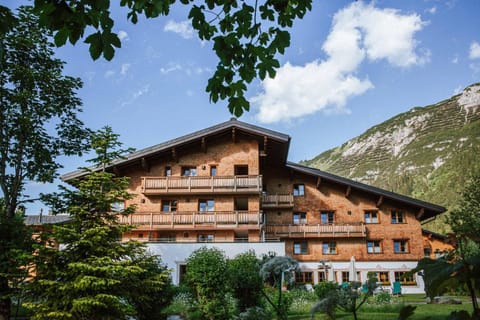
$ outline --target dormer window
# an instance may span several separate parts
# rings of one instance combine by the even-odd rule
[[[304,196],[305,194],[305,188],[304,184],[294,184],[293,189],[293,195],[296,196]]]
[[[197,171],[196,167],[190,166],[186,166],[182,167],[182,176],[195,176],[197,175]]]

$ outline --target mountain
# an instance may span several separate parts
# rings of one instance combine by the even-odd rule
[[[447,207],[450,211],[457,206],[460,194],[466,181],[471,174],[480,170],[480,82],[465,88],[462,93],[435,104],[423,107],[416,107],[407,112],[398,115],[370,129],[340,146],[324,152],[312,159],[301,162],[303,164],[402,194],[407,195]],[[427,227],[439,232],[446,232],[447,228],[444,224],[443,217],[429,223]]]

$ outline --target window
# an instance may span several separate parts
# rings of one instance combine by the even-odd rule
[[[162,212],[173,212],[177,211],[177,200],[162,200]]]
[[[302,254],[306,254],[308,253],[308,249],[307,242],[294,242],[294,254],[298,255]]]
[[[377,211],[365,211],[365,223],[370,224],[374,224],[379,223],[378,219],[378,215]]]
[[[182,176],[195,176],[197,175],[197,171],[196,167],[182,167]]]
[[[305,194],[305,188],[304,184],[294,184],[293,189],[293,195],[296,196],[304,196]]]
[[[206,199],[208,200],[203,199],[198,201],[198,208],[199,212],[214,212],[215,202],[213,199]]]
[[[367,240],[367,252],[370,253],[381,253],[381,241],[379,240]]]
[[[342,283],[350,282],[349,281],[349,272],[347,271],[346,273],[344,270],[341,274],[342,278]]]
[[[184,283],[186,274],[186,264],[179,264],[179,269],[178,273],[179,277],[179,282],[180,284]]]
[[[322,254],[326,255],[331,254],[335,254],[337,253],[336,248],[336,242],[323,242],[322,247]]]
[[[320,213],[321,223],[322,224],[333,224],[334,222],[334,212],[332,211],[323,211]]]
[[[318,282],[323,282],[327,281],[326,273],[324,271],[320,271],[319,273],[318,271]]]
[[[410,274],[406,272],[403,272],[399,271],[401,272],[394,272],[395,281],[404,284],[415,285],[416,283],[415,279],[414,274]]]
[[[235,198],[234,201],[234,210],[237,211],[248,211],[248,198],[240,197],[242,198]]]
[[[306,213],[304,212],[294,212],[293,215],[293,224],[297,225],[302,224],[306,224]]]
[[[427,247],[425,247],[424,250],[424,257],[426,258],[430,258],[432,251],[432,249]]]
[[[248,175],[248,165],[235,165],[234,168],[234,173],[236,176],[241,175]]]
[[[400,224],[405,223],[404,216],[403,212],[397,211],[392,211],[391,214],[391,223],[394,224]]]
[[[210,176],[212,176],[212,177],[217,175],[217,170],[216,166],[210,166]]]
[[[214,235],[212,234],[199,234],[198,237],[198,242],[214,242]]]
[[[389,284],[390,283],[389,276],[389,272],[378,272],[377,274],[378,282],[385,284]]]
[[[298,283],[312,283],[313,285],[313,272],[295,272],[295,282]]]
[[[397,253],[408,253],[408,241],[406,240],[394,240],[394,252]]]
[[[171,176],[172,173],[171,168],[170,166],[166,166],[165,169],[165,173],[164,171],[165,176]]]
[[[114,212],[118,213],[123,211],[124,209],[125,211],[125,202],[121,201],[116,201],[111,204],[111,211]]]

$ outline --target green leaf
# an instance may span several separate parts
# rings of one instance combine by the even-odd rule
[[[63,46],[66,42],[67,38],[69,35],[69,30],[66,28],[62,28],[55,34],[54,38],[54,42],[57,47]]]
[[[85,43],[86,43],[90,44],[89,51],[91,56],[93,60],[95,60],[99,58],[103,51],[103,46],[102,37],[100,32],[98,32],[92,34],[85,39]]]

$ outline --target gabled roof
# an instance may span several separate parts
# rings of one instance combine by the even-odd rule
[[[250,124],[240,121],[235,118],[231,118],[230,120],[174,139],[140,150],[130,154],[124,159],[120,159],[113,162],[111,167],[125,165],[168,150],[172,148],[182,146],[200,139],[204,137],[212,136],[234,129],[245,133],[263,137],[265,136],[273,140],[285,145],[284,157],[283,162],[285,162],[288,154],[288,150],[291,138],[288,135],[261,127]],[[63,175],[60,177],[63,181],[67,181],[84,176],[87,172],[81,169]],[[95,166],[88,169],[95,170]]]
[[[359,190],[381,196],[385,199],[389,199],[401,202],[420,209],[424,209],[424,213],[420,220],[423,220],[429,218],[446,211],[446,208],[431,203],[416,199],[396,193],[362,183],[319,170],[314,168],[308,167],[291,162],[287,162],[286,166],[291,169],[305,174],[310,175],[336,183],[351,187],[354,190]]]
[[[62,224],[71,221],[71,217],[68,215],[28,215],[24,217],[24,219],[25,225],[30,226],[37,226],[49,224]]]

